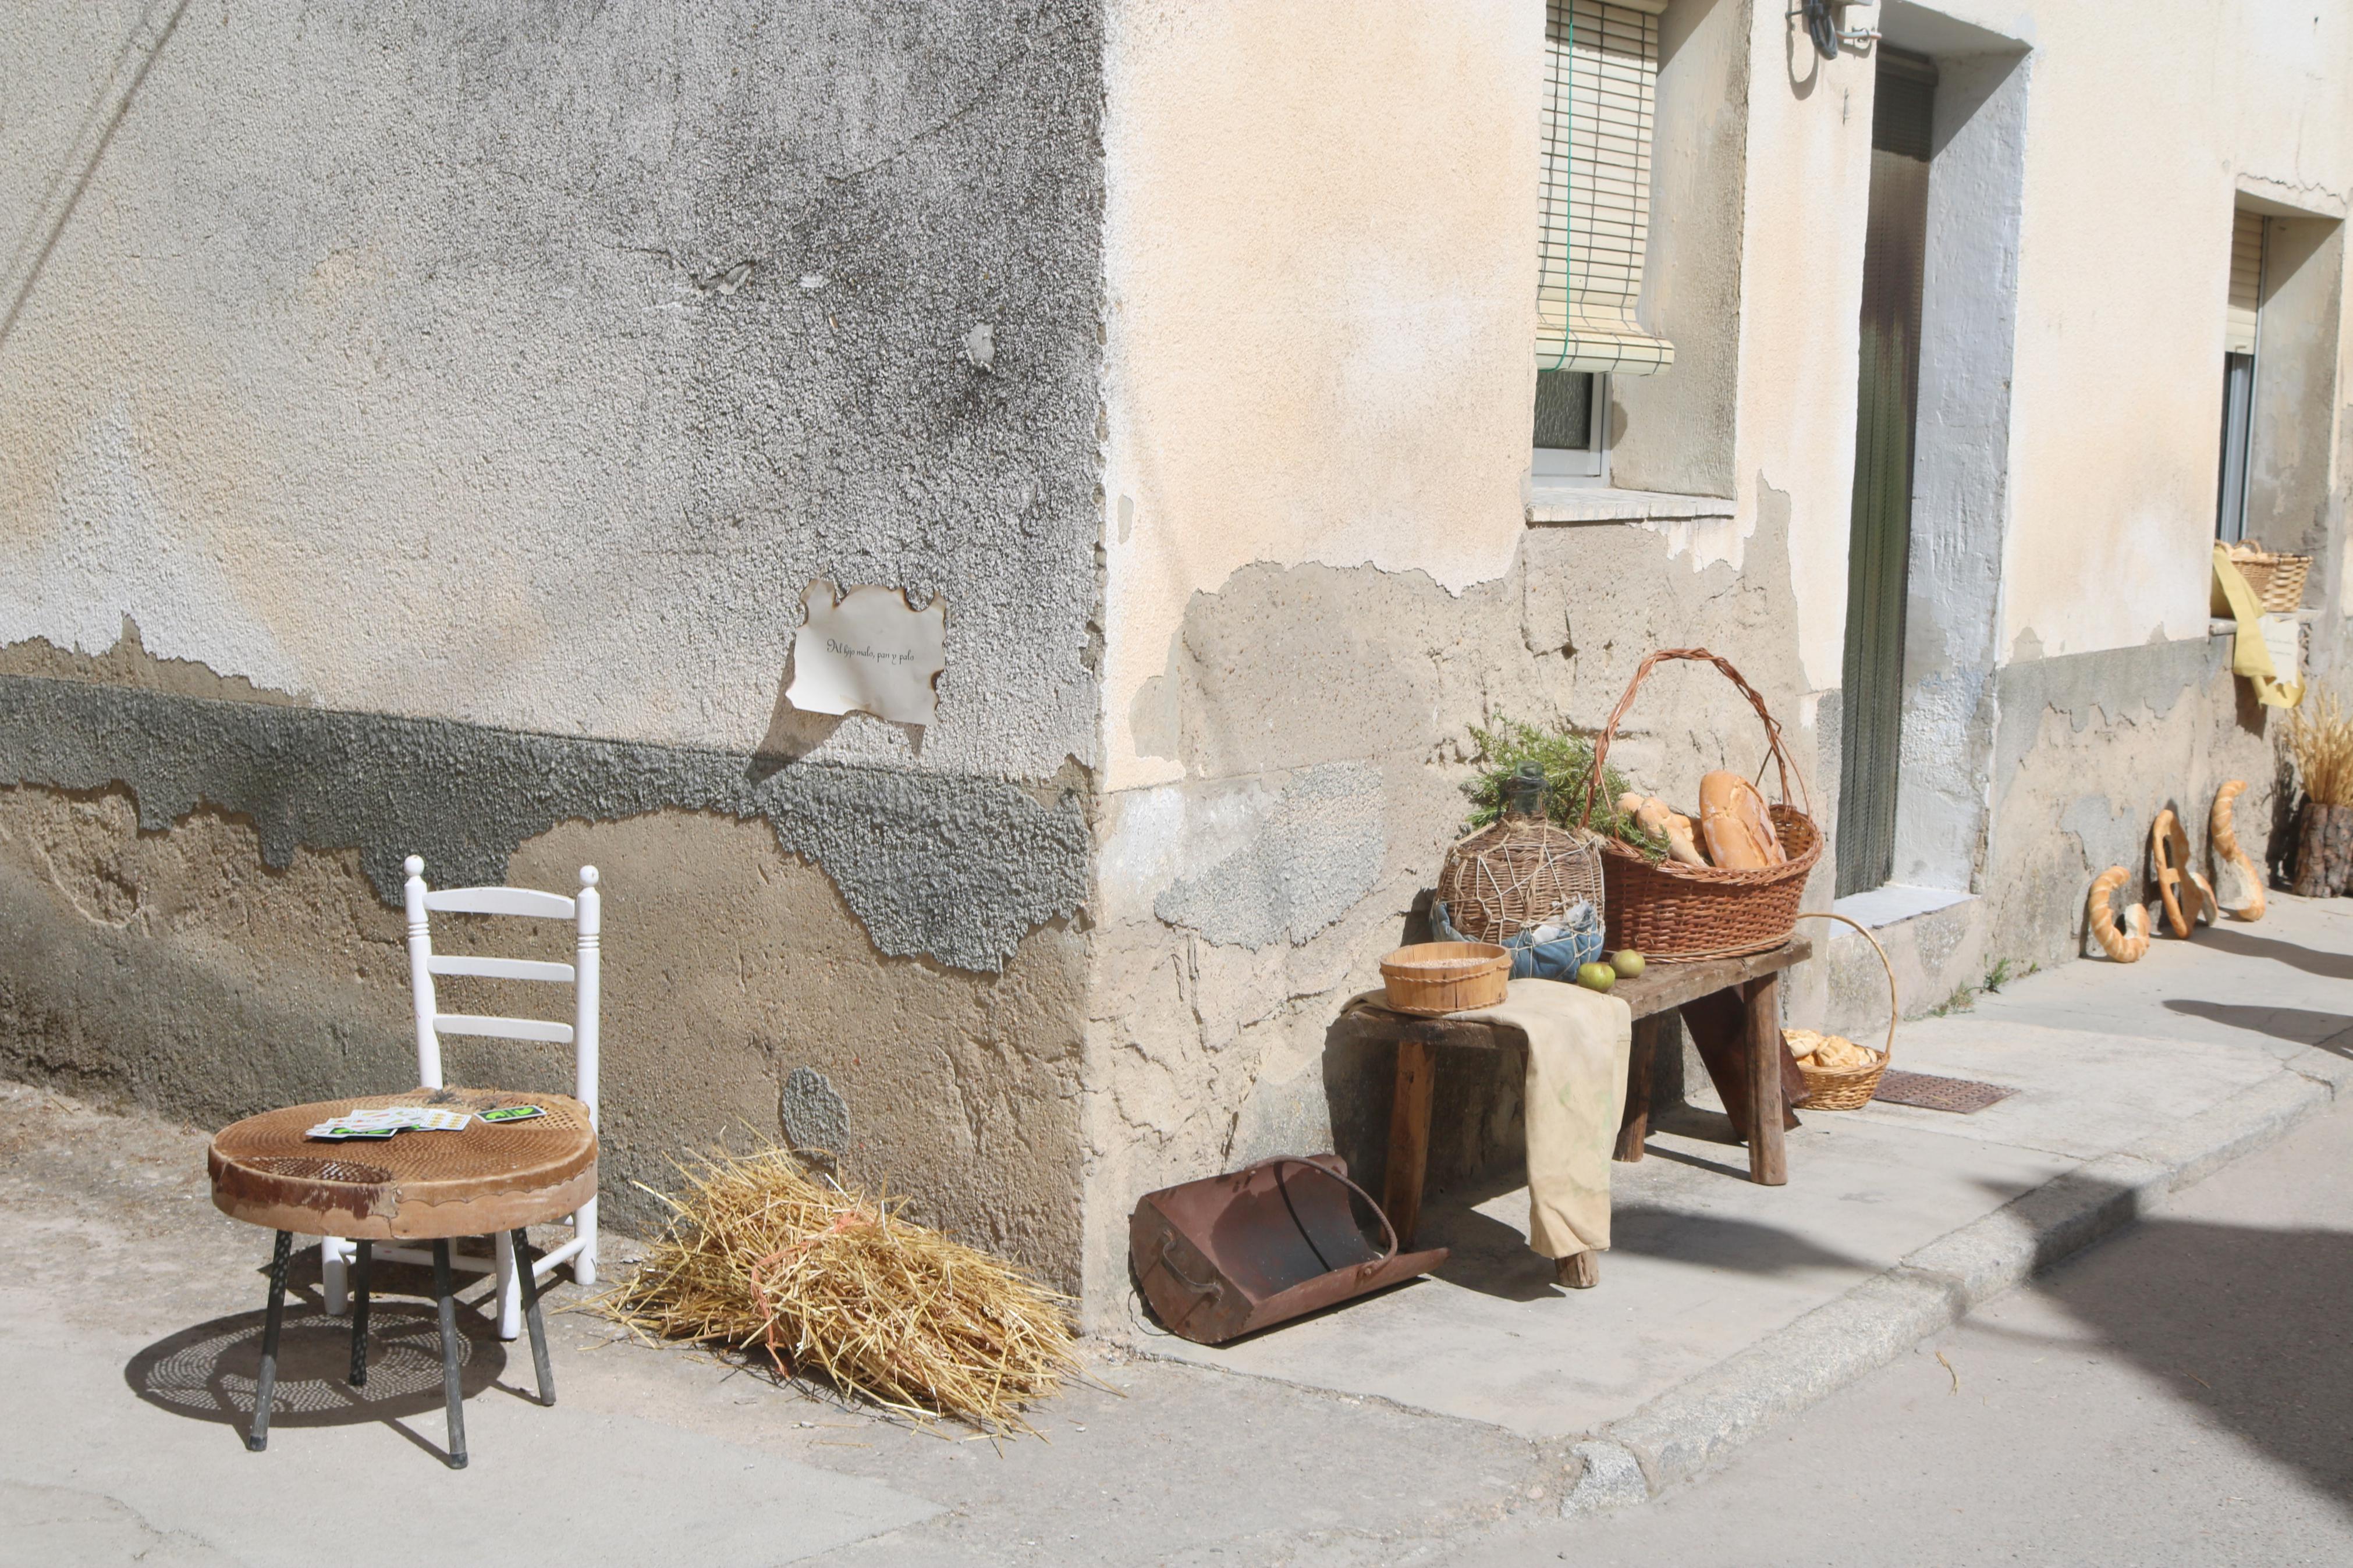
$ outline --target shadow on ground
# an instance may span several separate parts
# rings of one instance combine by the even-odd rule
[[[2167,1010],[2344,1056],[2353,1058],[2353,1016],[2308,1009],[2238,1005],[2171,997],[2163,1004]]]
[[[2141,1215],[2127,1244],[2098,1247],[2075,1258],[2040,1280],[2037,1290],[2096,1336],[2102,1345],[2159,1381],[2174,1396],[2339,1501],[2353,1503],[2353,1359],[2344,1352],[2347,1302],[2353,1300],[2353,1232],[2303,1227],[2274,1229],[2157,1215]]]
[[[2353,953],[2326,952],[2223,924],[2219,924],[2199,934],[2200,944],[2241,956],[2273,960],[2315,975],[2333,979],[2353,979]]]
[[[270,1424],[272,1430],[384,1423],[438,1453],[434,1446],[402,1424],[410,1417],[438,1415],[443,1407],[441,1345],[438,1314],[429,1302],[396,1299],[408,1270],[394,1266],[380,1267],[370,1310],[367,1384],[360,1389],[350,1386],[351,1318],[327,1315],[315,1288],[316,1251],[306,1253],[301,1273],[290,1279]],[[124,1382],[141,1401],[185,1418],[246,1429],[250,1427],[266,1312],[259,1307],[181,1330],[137,1352],[124,1366]],[[499,1385],[507,1364],[506,1350],[481,1311],[461,1303],[459,1313],[461,1389],[469,1399]]]

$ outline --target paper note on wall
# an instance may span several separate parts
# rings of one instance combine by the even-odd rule
[[[2261,634],[2278,679],[2293,686],[2301,682],[2301,626],[2293,616],[2268,614],[2261,617]]]
[[[794,637],[794,676],[785,696],[790,706],[804,711],[832,714],[866,712],[897,722],[929,725],[935,715],[935,679],[944,668],[944,602],[936,596],[923,610],[912,609],[902,591],[873,585],[855,587],[837,600],[832,584],[821,579],[811,584],[804,596],[805,622]]]

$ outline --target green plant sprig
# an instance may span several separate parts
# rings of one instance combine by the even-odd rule
[[[1474,760],[1481,771],[1466,787],[1472,803],[1466,826],[1473,830],[1499,820],[1507,796],[1509,783],[1523,763],[1535,762],[1542,770],[1547,784],[1548,816],[1557,825],[1575,828],[1593,765],[1594,749],[1591,737],[1563,727],[1548,731],[1500,716],[1492,730],[1472,726],[1469,732],[1480,749]],[[1667,847],[1662,837],[1648,832],[1616,808],[1617,798],[1631,789],[1629,781],[1615,768],[1605,763],[1588,826],[1595,833],[1619,839],[1655,864],[1665,857]]]

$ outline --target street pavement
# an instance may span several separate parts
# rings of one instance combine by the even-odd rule
[[[2353,1560],[2353,1104],[2341,1104],[2180,1195],[2126,1232],[2039,1279],[1743,1449],[1722,1468],[1639,1508],[1509,1533],[1445,1561],[1458,1568],[1575,1562],[1586,1568],[1810,1564],[2346,1564]]]

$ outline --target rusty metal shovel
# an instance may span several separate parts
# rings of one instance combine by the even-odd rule
[[[1280,1156],[1233,1172],[1146,1194],[1131,1216],[1131,1260],[1139,1286],[1156,1315],[1174,1333],[1197,1342],[1218,1344],[1415,1277],[1445,1261],[1446,1248],[1399,1254],[1397,1235],[1377,1204],[1347,1176],[1345,1163],[1335,1153]],[[1356,1216],[1352,1197],[1376,1220],[1387,1245],[1377,1248]]]

